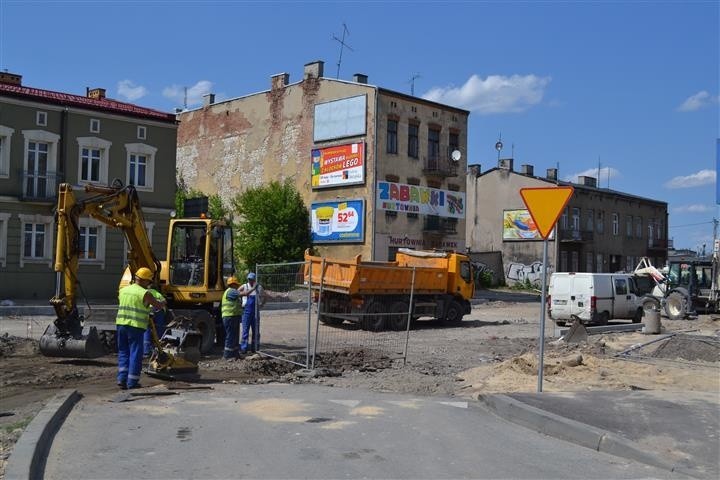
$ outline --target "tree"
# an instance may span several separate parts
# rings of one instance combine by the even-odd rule
[[[229,218],[229,211],[223,205],[221,197],[217,194],[208,195],[196,189],[189,188],[182,177],[180,176],[176,186],[175,199],[175,208],[178,218],[184,217],[184,203],[186,199],[191,199],[204,197],[208,197],[208,214],[210,218],[218,219]]]
[[[233,198],[233,210],[240,216],[236,228],[236,252],[250,269],[254,269],[256,264],[285,262],[302,260],[305,249],[310,247],[311,243],[309,219],[309,213],[300,195],[289,179],[282,183],[274,181],[266,185],[249,189]]]

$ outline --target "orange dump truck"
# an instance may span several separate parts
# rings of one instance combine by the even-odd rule
[[[474,293],[474,286],[471,263],[468,257],[459,253],[400,249],[394,262],[376,262],[362,261],[360,254],[352,260],[339,260],[317,257],[305,251],[305,279],[321,299],[321,322],[331,325],[339,325],[346,320],[360,323],[363,329],[377,331],[387,329],[406,330],[412,291],[412,319],[426,317],[456,323],[462,320],[463,315],[470,313],[470,300]]]

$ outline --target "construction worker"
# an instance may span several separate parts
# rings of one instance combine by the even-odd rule
[[[135,282],[121,289],[119,293],[119,304],[116,322],[117,329],[118,365],[117,384],[123,389],[141,388],[139,381],[142,367],[143,351],[143,336],[148,327],[148,322],[151,306],[162,310],[166,303],[155,298],[148,290],[153,280],[153,273],[149,268],[141,267],[134,274]]]
[[[153,307],[151,313],[152,320],[159,340],[165,332],[167,308],[159,309]],[[144,356],[148,358],[151,354],[153,349],[152,331],[150,325],[145,332],[144,337]],[[159,301],[165,301],[164,297],[160,292],[153,288],[149,288],[148,290],[153,296],[153,297]]]
[[[231,276],[227,282],[228,287],[223,295],[221,303],[221,314],[225,333],[223,359],[234,359],[239,357],[238,349],[239,347],[239,328],[242,315],[242,306],[240,300],[240,296],[237,289],[241,283],[235,276]]]
[[[248,350],[248,344],[249,330],[252,329],[252,342],[250,346],[250,351],[255,352],[259,344],[259,323],[260,319],[259,308],[265,304],[265,296],[262,287],[256,283],[256,277],[255,273],[251,272],[247,276],[247,282],[239,290],[239,294],[242,298],[243,313],[242,318],[242,333],[240,347],[240,353],[245,354]]]

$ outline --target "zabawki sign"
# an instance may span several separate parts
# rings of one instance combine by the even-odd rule
[[[442,217],[465,218],[465,193],[461,192],[383,181],[379,181],[377,185],[377,208],[381,210],[432,215]]]

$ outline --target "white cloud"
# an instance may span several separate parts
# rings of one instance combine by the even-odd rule
[[[687,98],[677,109],[678,111],[685,112],[695,111],[718,102],[720,97],[710,95],[708,91],[703,90]]]
[[[607,184],[608,178],[617,178],[621,176],[620,172],[616,169],[611,167],[602,167],[600,170],[600,177],[597,183],[599,188],[602,184]],[[573,182],[577,182],[577,178],[580,176],[587,176],[591,177],[598,178],[598,168],[592,168],[580,172],[571,174],[563,177],[563,181]]]
[[[705,213],[714,211],[714,207],[710,205],[700,204],[692,204],[688,205],[684,205],[671,208],[674,213]]]
[[[434,87],[422,96],[426,99],[466,109],[481,114],[512,113],[522,112],[541,102],[547,86],[551,82],[551,77],[539,77],[535,75],[514,75],[510,76],[490,75],[484,79],[474,74],[460,87]]]
[[[685,176],[677,176],[666,182],[664,186],[671,189],[696,187],[697,186],[707,185],[715,183],[716,179],[716,173],[714,170],[707,169]]]
[[[213,83],[207,80],[200,80],[195,85],[187,87],[187,102],[188,106],[196,105],[201,103],[203,95],[207,94],[212,92]],[[185,86],[173,85],[163,89],[163,96],[172,100],[176,101],[179,105],[183,105],[185,100]]]
[[[139,99],[143,97],[149,93],[147,89],[144,86],[136,85],[132,80],[126,79],[118,82],[117,87],[117,91],[119,96],[123,97],[129,101],[134,101]]]

